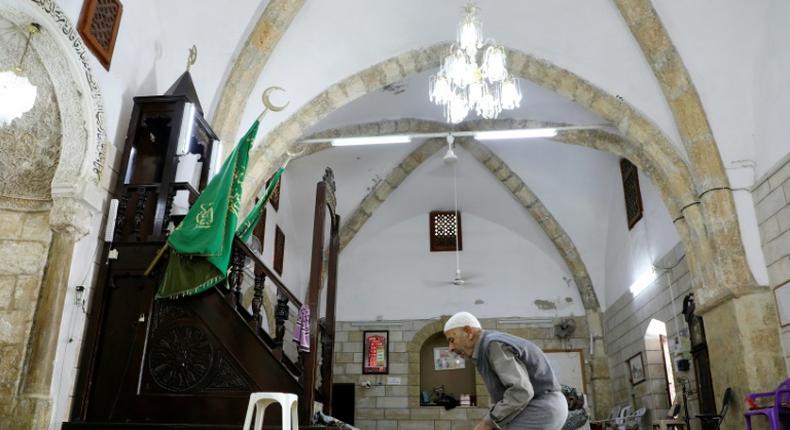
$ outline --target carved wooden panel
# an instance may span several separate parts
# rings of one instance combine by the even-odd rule
[[[177,392],[188,391],[195,388],[208,377],[214,361],[214,352],[212,346],[203,330],[191,325],[181,325],[166,329],[161,332],[155,333],[151,338],[151,351],[149,357],[149,370],[154,381],[161,387],[167,390]]]
[[[148,372],[143,374],[141,380],[141,391],[147,394],[169,393],[245,392],[253,388],[234,363],[228,353],[202,325],[194,313],[178,303],[157,301],[154,306],[149,344],[149,352],[146,359]]]
[[[452,211],[431,211],[429,217],[430,221],[429,224],[430,252],[445,251],[456,251],[456,234],[458,250],[462,250],[461,215]]]
[[[620,165],[624,191],[625,203],[629,231],[642,218],[643,208],[638,176],[638,171],[635,165],[626,159],[622,159]]]
[[[78,30],[88,47],[94,54],[105,69],[109,70],[120,23],[123,7],[119,0],[86,0],[82,9],[78,26]]]

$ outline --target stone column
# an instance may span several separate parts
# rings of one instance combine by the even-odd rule
[[[49,391],[64,301],[67,289],[76,235],[72,230],[53,230],[51,246],[48,255],[41,290],[37,304],[29,341],[28,357],[26,365],[26,373],[23,377],[21,391],[22,395],[48,395]]]
[[[52,231],[52,238],[28,343],[25,362],[25,371],[21,377],[19,395],[15,406],[14,421],[21,427],[26,425],[30,428],[45,428],[48,423],[52,399],[50,390],[66,292],[69,287],[68,283],[75,243],[87,234],[92,212],[86,205],[71,199],[56,199],[50,214],[50,227]]]
[[[591,381],[591,396],[594,403],[594,417],[599,419],[607,417],[613,405],[611,381],[609,373],[608,358],[605,351],[603,332],[602,315],[597,311],[587,310],[586,317],[590,334],[593,340],[593,351],[590,357]]]
[[[728,417],[723,422],[722,429],[730,430],[741,429],[743,425],[743,397],[750,392],[761,392],[773,390],[778,383],[787,378],[787,370],[783,356],[779,336],[777,311],[772,290],[768,288],[759,288],[757,292],[739,297],[733,297],[707,310],[700,310],[703,317],[711,366],[711,372],[716,398],[717,410],[721,409],[722,395],[727,387],[733,387],[734,397],[727,413]],[[766,420],[753,420],[755,429],[769,428],[761,426]]]

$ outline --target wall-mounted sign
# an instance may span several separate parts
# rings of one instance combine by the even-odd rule
[[[363,331],[363,365],[362,374],[387,374],[389,362],[388,357],[388,331]]]

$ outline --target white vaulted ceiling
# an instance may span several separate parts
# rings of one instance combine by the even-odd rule
[[[287,109],[264,119],[256,145],[265,145],[274,129],[332,85],[387,59],[454,39],[465,0],[376,2],[367,0],[304,1],[273,50],[244,106],[235,142],[261,110],[260,93],[273,84],[287,90],[274,101],[289,101]],[[645,176],[642,181],[648,229],[627,231],[617,156],[547,140],[521,140],[487,144],[539,197],[576,246],[603,308],[625,293],[638,272],[677,243],[677,235],[660,197]],[[121,30],[111,71],[93,66],[105,96],[108,133],[118,147],[123,141],[133,96],[162,93],[183,70],[190,45],[198,45],[198,61],[191,71],[207,117],[214,118],[221,90],[248,37],[269,3],[244,0],[230,4],[187,0],[125,2]],[[566,70],[611,95],[621,97],[658,127],[681,154],[685,154],[664,94],[622,15],[612,0],[478,0],[484,36],[513,49]],[[465,253],[463,264],[502,288],[502,303],[481,307],[484,314],[503,304],[511,313],[542,311],[531,305],[545,291],[564,291],[569,270],[541,229],[492,174],[459,148],[459,196],[464,217]],[[346,288],[346,317],[376,317],[348,304],[353,297],[365,297],[366,285],[382,274],[404,294],[421,295],[418,282],[404,274],[411,267],[437,278],[440,270],[452,274],[455,262],[446,255],[422,254],[427,234],[427,210],[450,207],[447,171],[442,172],[441,151],[420,167],[378,208],[343,253],[341,278]],[[287,266],[300,269],[287,275],[299,286],[306,284],[314,185],[328,165],[336,171],[340,212],[346,220],[373,186],[421,142],[398,146],[330,149],[292,162],[284,181],[284,209],[270,216],[267,229],[280,224],[288,236]],[[385,88],[363,95],[336,109],[310,127],[308,133],[365,123],[406,118],[443,122],[440,108],[428,102],[428,78],[434,70],[426,70]],[[737,20],[739,6],[727,1],[733,7],[709,17],[711,33],[686,23],[705,14],[698,8],[685,12],[671,2],[654,1],[683,57],[691,56],[690,73],[708,76],[708,64],[726,65],[743,59],[746,49],[728,53],[720,49],[698,49],[698,40],[713,40]],[[501,114],[503,118],[575,124],[602,124],[602,118],[549,89],[522,79],[524,98],[521,108]],[[750,93],[753,83],[748,72],[720,68],[718,81],[700,80],[699,86],[717,136],[742,136],[742,132],[732,133],[732,101],[721,103],[720,81],[743,83],[736,91]],[[765,7],[744,14],[739,28],[752,29]],[[64,0],[61,5],[77,23],[82,1]],[[402,308],[390,317],[437,314],[427,309]],[[527,280],[541,278],[521,293],[511,290],[514,279]],[[482,298],[462,293],[459,304]],[[730,158],[741,157],[751,149],[738,148]],[[514,294],[521,294],[514,302],[503,299]],[[382,255],[374,246],[392,251]],[[453,294],[453,290],[439,288],[442,294]]]
[[[459,149],[458,181],[465,242],[461,269],[477,274],[488,289],[459,288],[451,285],[425,287],[426,280],[450,279],[456,267],[452,254],[427,252],[427,213],[433,209],[452,209],[451,169],[441,163],[442,150],[414,171],[373,214],[341,256],[339,309],[342,319],[413,318],[432,316],[466,307],[484,315],[522,315],[579,314],[583,312],[576,287],[568,291],[569,269],[545,233],[490,172]],[[388,2],[345,1],[305,3],[264,68],[253,95],[274,84],[286,89],[289,107],[263,122],[259,144],[265,144],[268,132],[333,84],[377,63],[405,52],[453,39],[464,2]],[[621,248],[633,240],[625,222],[618,158],[613,155],[547,140],[522,140],[487,144],[535,191],[577,247],[603,308],[626,291],[636,275],[651,258],[640,247],[619,253],[609,250]],[[615,95],[623,96],[645,113],[678,145],[677,133],[660,89],[615,6],[608,0],[586,2],[480,2],[484,36],[570,70]],[[283,181],[290,211],[270,218],[287,230],[293,261],[302,271],[290,275],[292,282],[305,286],[308,275],[307,255],[309,251],[314,187],[327,165],[335,169],[340,213],[346,220],[373,186],[422,142],[403,145],[329,149],[291,163]],[[407,118],[443,122],[441,109],[428,101],[428,78],[436,70],[428,70],[363,96],[335,110],[310,128],[309,133],[366,123]],[[550,90],[521,79],[524,101],[519,109],[503,113],[500,117],[581,125],[605,123],[600,117]],[[671,222],[664,222],[649,246],[658,257],[678,242]],[[260,100],[254,95],[249,101],[238,133],[260,112]],[[571,296],[572,303],[554,311],[537,308],[535,300],[561,301]],[[656,192],[646,206],[658,208],[656,217],[670,220]],[[402,304],[406,297],[422,297],[421,303]],[[402,303],[385,311],[380,303]],[[616,255],[619,261],[607,260],[607,255]]]

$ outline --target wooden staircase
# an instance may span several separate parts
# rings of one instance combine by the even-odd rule
[[[165,220],[153,220],[152,201],[160,200],[156,187],[128,186],[122,192],[114,244],[104,248],[104,261],[91,307],[70,420],[62,425],[62,429],[239,429],[243,422],[250,393],[260,391],[288,392],[299,395],[299,419],[303,429],[324,428],[311,426],[314,401],[323,402],[325,413],[330,414],[333,359],[339,218],[336,213],[334,178],[328,168],[325,177],[317,184],[310,280],[305,301],[311,309],[310,351],[289,357],[283,348],[291,314],[297,314],[302,303],[247,245],[237,238],[234,243],[232,266],[227,282],[201,294],[176,300],[155,300],[154,296],[165,264],[160,264],[151,277],[143,274],[166,239],[161,230],[144,226],[165,226],[169,217],[164,213]],[[276,290],[275,323],[271,333],[264,330],[262,305],[265,287]],[[266,417],[267,428],[276,428],[280,418],[278,408],[269,408]],[[325,317],[320,320],[322,278],[324,273],[327,287]],[[330,223],[329,248],[323,249],[326,220]],[[242,292],[248,289],[253,291],[251,304],[243,303]],[[324,254],[329,253],[328,266],[324,272]],[[117,251],[117,258],[109,259],[112,251]]]

